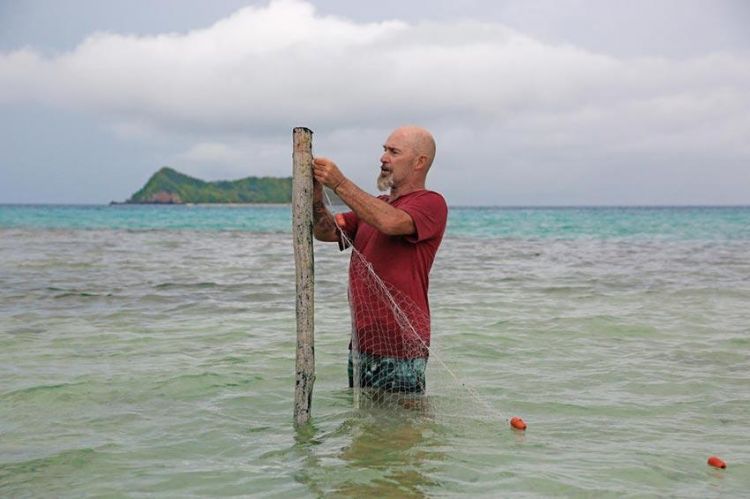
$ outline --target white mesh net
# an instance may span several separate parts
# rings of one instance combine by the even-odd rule
[[[349,364],[349,383],[353,389],[355,405],[359,408],[403,408],[420,411],[434,418],[470,418],[494,423],[505,419],[501,413],[490,406],[469,384],[462,381],[444,361],[434,342],[429,315],[406,294],[381,278],[362,254],[355,247],[344,231],[340,230],[343,244],[352,250],[349,273],[349,300],[352,323],[351,348]]]

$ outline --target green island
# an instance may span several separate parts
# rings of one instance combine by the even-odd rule
[[[155,204],[230,203],[290,203],[292,194],[292,178],[264,177],[248,177],[232,181],[204,181],[181,173],[169,167],[161,167],[147,182],[144,186],[130,197],[125,204]]]

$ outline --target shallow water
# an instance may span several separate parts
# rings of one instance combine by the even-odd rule
[[[249,227],[223,228],[224,211],[200,212],[205,224],[187,229],[169,226],[188,211],[156,212],[168,227],[94,226],[78,217],[79,226],[28,223],[39,213],[10,214],[4,209],[0,235],[0,497],[165,496],[169,497],[255,495],[267,497],[364,496],[621,496],[738,497],[750,490],[750,245],[746,213],[671,214],[624,214],[544,211],[478,212],[457,210],[431,277],[434,337],[440,355],[430,361],[427,409],[420,411],[381,406],[356,408],[345,382],[349,322],[345,283],[348,256],[327,245],[316,245],[316,373],[312,425],[296,431],[292,424],[295,330],[292,240],[273,223],[262,229],[238,215],[236,222]],[[506,418],[520,414],[530,426],[524,434],[507,428]],[[705,460],[714,453],[729,462],[726,471],[708,467]],[[446,367],[460,377],[458,385],[448,379]],[[518,234],[524,218],[529,233]],[[482,216],[492,219],[470,229]]]

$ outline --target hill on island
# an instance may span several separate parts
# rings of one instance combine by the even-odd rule
[[[290,203],[292,194],[292,177],[281,178],[273,177],[248,177],[232,181],[204,181],[181,173],[169,167],[163,167],[154,174],[143,187],[131,196],[125,203],[132,204],[173,204],[196,203]]]

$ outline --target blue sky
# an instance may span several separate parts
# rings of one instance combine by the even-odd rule
[[[129,197],[163,164],[208,180],[258,175],[289,176],[291,128],[303,124],[315,130],[314,152],[335,159],[349,177],[373,193],[381,144],[392,127],[417,122],[434,131],[439,152],[427,185],[444,193],[452,205],[750,204],[750,6],[743,1],[466,1],[369,2],[278,0],[271,2],[174,0],[121,2],[28,0],[24,2],[0,1],[0,203],[104,203]]]

